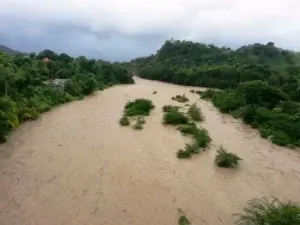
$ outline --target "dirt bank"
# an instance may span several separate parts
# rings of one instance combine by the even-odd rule
[[[232,214],[240,210],[248,200],[254,197],[275,196],[282,200],[300,201],[300,154],[290,150],[274,146],[269,142],[260,138],[256,132],[228,116],[222,115],[207,102],[200,101],[198,96],[188,92],[191,88],[151,81],[136,79],[135,85],[113,87],[84,100],[64,105],[45,114],[38,120],[24,124],[12,134],[8,142],[0,146],[0,225],[56,225],[65,224],[82,225],[86,224],[101,225],[167,225],[177,224],[178,208],[182,209],[192,221],[194,225],[233,225]],[[212,148],[208,151],[194,157],[190,160],[179,161],[175,154],[178,149],[184,146],[184,139],[176,129],[162,127],[161,122],[161,106],[175,102],[169,99],[175,95],[185,93],[193,102],[197,101],[205,116],[203,124],[208,130],[213,141]],[[147,123],[141,132],[119,126],[118,121],[126,101],[140,97],[152,99],[156,107],[153,113],[146,119]],[[226,148],[244,158],[238,170],[217,169],[213,163],[216,147],[222,144]],[[151,94],[154,90],[159,92],[155,95]]]

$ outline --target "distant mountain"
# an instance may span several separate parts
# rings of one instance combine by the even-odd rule
[[[6,46],[0,44],[0,52],[3,52],[11,55],[22,54],[22,53],[12,49]]]

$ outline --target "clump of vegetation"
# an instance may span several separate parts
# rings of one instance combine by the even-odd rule
[[[134,129],[139,130],[143,129],[143,124],[145,124],[145,119],[142,117],[149,115],[151,110],[153,110],[155,107],[152,102],[151,100],[145,99],[136,99],[133,101],[127,102],[124,109],[124,113],[123,117],[119,120],[120,125],[125,126],[129,126],[130,122],[128,117],[132,117],[135,121],[134,125],[131,127]]]
[[[178,111],[180,107],[179,106],[165,105],[162,107],[163,112],[168,112],[174,110],[174,111]]]
[[[180,103],[183,103],[189,101],[189,100],[185,95],[185,94],[181,95],[177,95],[174,97],[172,97],[172,100],[176,101]]]
[[[236,155],[237,154],[227,152],[222,146],[221,146],[217,152],[217,157],[216,155],[215,161],[216,165],[220,167],[230,168],[234,168],[237,167],[238,164],[241,159],[241,158]]]
[[[123,116],[119,121],[119,124],[122,126],[129,126],[130,124],[130,122],[127,116]]]
[[[192,123],[191,123],[184,125],[180,125],[178,128],[178,129],[182,134],[187,135],[194,135],[198,128],[197,129],[196,124]]]
[[[170,105],[167,105],[163,107],[164,114],[163,121],[164,124],[179,125],[178,129],[182,134],[191,136],[193,140],[191,144],[186,144],[184,149],[180,149],[177,153],[177,157],[182,159],[185,158],[190,158],[194,154],[198,154],[201,150],[205,150],[208,146],[211,140],[206,130],[202,128],[198,128],[196,124],[190,121],[188,117],[183,113],[178,110],[178,108]],[[193,120],[199,121],[203,119],[200,111],[195,104],[189,108],[188,113]]]
[[[153,95],[157,94],[157,91],[153,91]]]
[[[191,223],[189,219],[187,218],[185,218],[187,217],[183,215],[181,216],[180,217],[178,221],[178,225],[191,225]]]
[[[180,112],[177,110],[171,110],[166,112],[165,113],[163,119],[163,123],[166,124],[176,125],[183,124],[187,124],[189,121],[188,117],[181,112]]]
[[[199,147],[196,143],[191,143],[193,144],[186,144],[184,149],[180,149],[177,153],[177,157],[181,159],[183,159],[190,158],[193,154],[197,154],[202,150]]]
[[[286,203],[281,203],[278,199],[274,198],[269,199],[265,198],[260,199],[253,199],[249,201],[247,205],[244,209],[244,213],[240,214],[234,214],[238,218],[235,224],[242,225],[296,225],[300,224],[300,205],[294,204],[290,202]]]
[[[200,108],[198,108],[196,104],[192,104],[189,108],[188,111],[188,115],[195,121],[203,121],[203,118]]]
[[[145,124],[145,122],[144,118],[139,117],[139,119],[138,117],[133,127],[133,129],[139,130],[143,129],[143,124]]]
[[[177,157],[182,159],[185,158],[190,158],[193,154],[197,154],[205,150],[208,146],[211,140],[206,130],[202,128],[198,128],[195,124],[191,124],[187,125],[183,125],[179,127],[179,129],[182,133],[187,134],[192,136],[193,140],[191,144],[186,144],[184,149],[180,149],[177,153]]]
[[[124,115],[129,116],[146,116],[150,114],[150,111],[154,109],[155,107],[152,102],[151,100],[145,99],[136,99],[133,101],[129,101],[131,102],[126,103],[124,113]]]
[[[198,147],[204,149],[208,147],[211,140],[211,138],[210,138],[208,133],[206,129],[199,129],[199,127],[193,135],[194,140]]]
[[[192,156],[191,152],[190,152],[186,150],[180,149],[177,153],[177,158],[182,159],[192,158],[190,157]]]

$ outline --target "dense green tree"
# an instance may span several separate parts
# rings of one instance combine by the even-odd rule
[[[243,46],[235,50],[223,47],[220,47],[187,41],[170,40],[165,42],[156,54],[145,57],[138,58],[131,61],[132,68],[140,76],[144,78],[164,81],[177,84],[208,87],[222,89],[223,91],[210,90],[203,93],[203,98],[211,99],[216,107],[225,113],[229,113],[254,127],[259,129],[262,137],[269,138],[275,143],[281,145],[286,145],[291,147],[300,146],[300,110],[299,106],[300,98],[300,54],[279,48],[272,42],[265,44],[256,43],[251,45]]]
[[[73,58],[64,53],[58,54],[50,50],[44,50],[37,54],[11,56],[6,54],[0,53],[0,141],[5,141],[7,136],[10,131],[18,126],[20,122],[36,118],[42,113],[58,105],[72,100],[81,98],[85,95],[91,94],[94,90],[101,90],[105,87],[121,83],[128,84],[133,82],[131,74],[126,70],[122,64],[118,64],[91,59],[84,57]],[[62,80],[60,85],[53,83],[56,78],[69,80]],[[44,57],[50,59],[49,61],[43,61]]]

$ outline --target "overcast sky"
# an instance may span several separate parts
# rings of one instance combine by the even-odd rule
[[[139,56],[145,56],[155,52],[167,38],[183,39],[228,46],[233,48],[246,44],[257,42],[265,43],[271,41],[281,47],[300,51],[300,0],[0,0],[0,43],[21,51],[39,51],[46,48],[61,52],[65,52],[74,56],[83,55],[111,60],[127,60]]]

